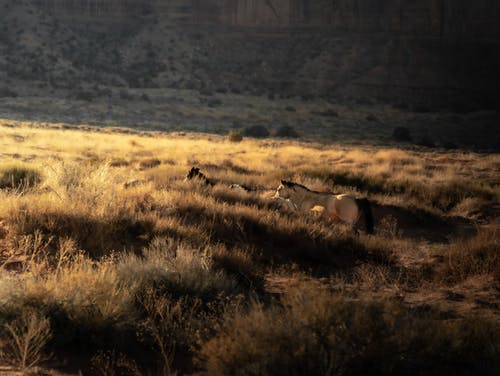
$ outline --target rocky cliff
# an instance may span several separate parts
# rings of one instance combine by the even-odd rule
[[[459,36],[465,38],[481,38],[490,39],[500,36],[500,2],[492,0],[315,0],[122,0],[32,0],[41,8],[54,12],[62,19],[69,17],[88,23],[90,16],[97,24],[100,18],[113,18],[117,21],[128,21],[132,18],[153,13],[162,18],[170,18],[186,24],[207,24],[257,28],[262,27],[279,29],[290,28],[312,28],[359,33],[382,32],[418,36]]]
[[[285,95],[322,96],[338,98],[373,98],[384,100],[426,101],[448,103],[478,102],[488,106],[497,105],[494,94],[500,84],[498,69],[500,65],[500,2],[491,0],[197,0],[32,0],[43,17],[50,17],[71,32],[80,44],[79,51],[69,51],[67,43],[61,40],[61,54],[74,66],[94,70],[113,63],[113,73],[119,74],[130,84],[198,88],[223,86],[230,89],[280,93]],[[8,4],[20,4],[11,0],[0,0]],[[98,32],[98,44],[88,38],[95,38]],[[103,60],[100,66],[92,59]],[[41,70],[50,72],[50,66]]]

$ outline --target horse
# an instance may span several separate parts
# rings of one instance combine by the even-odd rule
[[[209,186],[213,186],[217,183],[211,179],[209,179],[201,172],[199,168],[193,166],[187,174],[185,179],[186,181],[190,180],[197,179],[204,185]]]
[[[205,174],[202,173],[198,167],[192,167],[186,176],[185,181],[196,179],[200,181],[203,185],[212,187],[220,183],[220,181],[213,179],[208,178]],[[231,184],[227,184],[230,189],[238,190],[240,191],[249,192],[255,189],[240,184],[234,183]]]
[[[304,212],[309,212],[313,211],[334,222],[342,222],[347,223],[353,226],[358,222],[362,214],[364,214],[366,232],[373,235],[374,227],[374,221],[370,203],[367,198],[359,199],[347,194],[340,194],[336,195],[331,193],[313,191],[302,185],[297,183],[281,180],[281,183],[277,189],[274,197],[292,201],[297,210]],[[317,207],[323,207],[323,210]]]

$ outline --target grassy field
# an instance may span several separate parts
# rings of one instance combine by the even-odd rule
[[[500,155],[438,149],[402,149],[391,146],[352,146],[273,139],[230,141],[225,135],[156,132],[0,119],[0,366],[42,374],[161,375],[184,374],[242,375],[285,374],[309,375],[402,374],[497,374],[500,369],[500,246],[499,241]],[[346,226],[327,222],[315,216],[284,211],[270,198],[281,179],[293,180],[319,191],[346,192],[371,200],[376,222],[376,235],[356,234]],[[183,179],[193,165],[220,183],[212,187]],[[249,192],[229,188],[233,182],[254,188]]]

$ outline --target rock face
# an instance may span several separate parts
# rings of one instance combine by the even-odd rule
[[[62,18],[70,16],[74,19],[78,18],[87,22],[90,16],[97,23],[100,17],[106,18],[111,17],[123,21],[139,15],[154,12],[160,17],[167,17],[175,19],[180,23],[195,24],[214,24],[256,28],[316,28],[337,31],[360,33],[368,33],[379,32],[418,36],[449,36],[453,35],[468,38],[490,38],[500,36],[500,2],[492,0],[310,0],[138,0],[33,0],[39,7],[55,12]]]
[[[173,30],[180,35],[198,35],[183,53],[193,55],[193,60],[182,63],[205,85],[218,81],[229,87],[234,80],[243,81],[243,86],[276,92],[283,91],[292,95],[314,95],[357,98],[364,97],[384,100],[425,101],[449,103],[477,102],[489,106],[496,105],[494,94],[500,84],[498,69],[500,65],[500,1],[494,0],[197,0],[34,0],[38,7],[72,28],[103,29],[108,33],[123,27],[150,27],[152,33],[161,33],[160,26],[165,30]]]

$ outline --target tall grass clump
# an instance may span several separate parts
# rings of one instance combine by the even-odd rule
[[[442,278],[446,281],[453,283],[462,281],[469,277],[476,275],[484,275],[493,274],[497,281],[500,281],[500,243],[498,230],[494,229],[483,229],[474,237],[464,240],[458,240],[446,246],[444,253],[445,261],[445,266],[441,273]]]
[[[5,201],[2,210],[11,230],[9,236],[14,243],[20,237],[40,232],[48,237],[73,239],[78,243],[79,247],[95,258],[109,253],[112,250],[127,248],[140,248],[146,244],[154,230],[154,219],[138,210],[137,205],[141,198],[128,195],[121,189],[114,171],[108,165],[92,166],[94,165],[81,166],[63,164],[47,169],[47,176],[40,193]]]
[[[14,190],[23,191],[35,187],[41,183],[42,179],[41,173],[36,169],[24,164],[8,164],[0,166],[0,189]]]

